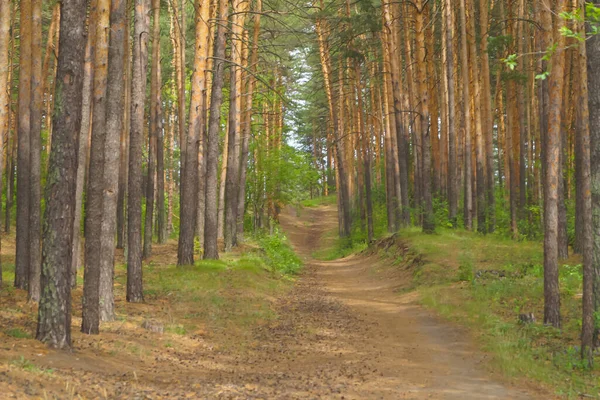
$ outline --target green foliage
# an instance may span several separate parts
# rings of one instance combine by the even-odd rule
[[[265,235],[258,238],[258,243],[263,250],[265,263],[269,266],[271,270],[279,272],[288,275],[298,274],[302,266],[302,262],[293,250],[287,240],[287,239],[279,229],[276,229],[272,235]]]
[[[459,257],[460,264],[458,270],[458,281],[471,282],[474,278],[474,268],[472,258],[469,253],[463,254]]]

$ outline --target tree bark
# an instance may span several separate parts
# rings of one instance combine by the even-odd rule
[[[224,65],[226,30],[226,22],[228,18],[228,4],[227,0],[219,0],[219,18],[216,30],[216,38],[214,44],[214,54],[213,81],[211,91],[210,114],[209,119],[207,139],[206,201],[204,243],[204,259],[218,259],[217,232],[218,217],[217,204],[218,198],[217,185],[220,117],[220,109],[222,104],[223,96],[222,90],[224,81]]]
[[[3,154],[3,144],[6,137],[8,139],[10,128],[10,103],[11,83],[9,79],[10,75],[9,71],[10,67],[9,52],[11,35],[10,34],[12,11],[12,5],[10,0],[0,0],[0,197],[2,187],[1,183],[3,162],[2,158]],[[2,276],[2,264],[0,259],[0,288],[3,283]]]
[[[28,295],[29,301],[39,302],[40,295],[41,241],[41,135],[43,100],[42,63],[42,0],[32,0],[31,39],[31,89],[30,120],[29,147],[30,151],[29,160],[30,165],[29,188],[29,272]]]
[[[593,249],[594,245],[593,228],[592,190],[591,183],[591,167],[590,114],[588,106],[588,79],[586,45],[581,44],[577,47],[576,62],[576,67],[579,73],[579,85],[576,102],[577,106],[577,123],[575,135],[577,139],[576,159],[580,162],[576,196],[580,199],[581,209],[576,211],[581,215],[581,248],[583,255],[583,287],[582,312],[581,357],[587,361],[589,366],[593,367],[594,325],[594,268]],[[585,7],[584,0],[574,0],[574,6],[584,11]],[[576,28],[577,32],[585,35],[585,25],[578,22]]]
[[[591,179],[590,183],[592,202],[591,206],[592,224],[592,238],[593,242],[592,253],[592,259],[593,271],[591,277],[588,265],[584,259],[584,270],[585,276],[584,289],[589,290],[589,278],[593,281],[592,285],[593,289],[593,312],[597,314],[600,313],[600,71],[597,66],[600,65],[600,36],[593,35],[586,41],[589,109],[589,121],[591,160]],[[600,327],[596,320],[593,336],[595,341],[594,346],[599,347],[598,341],[600,337]],[[589,301],[586,293],[586,301]]]
[[[56,105],[53,123],[54,138],[50,157],[45,195],[46,206],[44,220],[41,278],[41,295],[38,311],[38,322],[36,338],[52,347],[71,348],[71,293],[70,270],[71,265],[73,228],[77,166],[78,140],[80,130],[84,71],[83,64],[85,48],[85,20],[87,0],[72,0],[61,3],[60,44],[57,67]]]
[[[106,133],[106,111],[107,71],[109,44],[110,20],[110,0],[97,0],[95,26],[89,27],[96,30],[95,39],[94,72],[92,106],[93,110],[89,173],[88,183],[86,193],[85,228],[86,237],[85,244],[85,261],[84,274],[82,332],[88,334],[98,334],[100,317],[99,310],[100,261],[102,256],[101,249],[101,234],[103,210],[102,206],[103,192],[104,151]]]
[[[560,30],[564,23],[559,17],[554,28],[557,50],[552,56],[551,62],[552,68],[549,83],[550,101],[548,109],[548,123],[545,147],[546,151],[546,172],[544,192],[545,203],[544,214],[545,235],[544,240],[544,323],[559,328],[561,324],[560,317],[560,300],[558,268],[558,188],[559,184],[558,179],[561,145],[560,135],[561,119],[562,91],[563,87],[565,58],[564,57],[564,47],[565,41],[564,36],[560,34]],[[565,8],[566,0],[557,0],[556,12],[562,12]],[[552,9],[548,8],[544,13],[550,13]]]
[[[461,59],[463,100],[465,135],[465,172],[464,183],[465,187],[464,196],[464,225],[467,230],[472,230],[472,175],[471,152],[471,122],[470,107],[469,66],[466,26],[466,17],[465,0],[460,0],[461,34]]]
[[[143,247],[143,258],[147,260],[151,255],[152,242],[153,236],[154,208],[156,173],[157,145],[158,131],[160,127],[159,115],[159,111],[161,100],[161,96],[160,92],[162,84],[162,80],[160,74],[160,0],[152,0],[153,25],[152,40],[152,66],[151,79],[150,102],[150,123],[149,136],[146,191],[145,196],[146,200]]]
[[[237,222],[238,241],[243,241],[244,225],[244,219],[246,195],[246,186],[247,166],[249,155],[249,149],[250,137],[252,130],[253,99],[256,80],[255,76],[257,71],[258,55],[259,49],[258,44],[260,32],[260,24],[262,8],[262,0],[257,0],[255,4],[255,8],[252,44],[252,52],[249,65],[250,72],[247,77],[248,78],[246,97],[245,122],[242,127],[241,167],[240,171]]]
[[[116,248],[121,249],[125,248],[126,228],[126,209],[127,187],[128,171],[129,149],[129,141],[131,101],[131,64],[132,58],[130,40],[130,23],[126,23],[124,35],[124,83],[123,108],[122,106],[123,120],[122,127],[120,131],[120,163],[118,180],[117,215],[117,243]],[[126,20],[130,20],[131,0],[126,0]]]
[[[119,183],[121,152],[121,133],[123,129],[124,116],[123,112],[124,94],[126,90],[126,80],[124,71],[125,59],[129,52],[126,46],[127,41],[125,37],[128,21],[127,0],[112,0],[110,12],[110,44],[108,56],[108,71],[106,116],[106,133],[104,147],[104,161],[102,201],[103,211],[101,227],[100,250],[100,321],[111,321],[115,319],[113,284],[114,274],[115,244],[115,235],[117,227],[117,197]]]
[[[134,0],[134,28],[131,115],[128,184],[127,218],[128,247],[127,258],[127,302],[143,302],[142,257],[142,156],[144,129],[144,109],[146,89],[147,51],[148,34],[147,17],[147,0]]]
[[[30,259],[29,225],[30,213],[30,133],[31,75],[32,62],[31,58],[32,34],[31,26],[32,22],[32,0],[22,0],[20,4],[20,49],[19,72],[18,103],[18,137],[17,160],[17,214],[15,274],[14,286],[21,289],[27,289],[29,279]]]
[[[427,74],[427,62],[431,62],[426,59],[425,18],[428,13],[426,2],[422,0],[418,0],[417,5],[418,9],[416,17],[416,23],[417,61],[421,114],[420,112],[421,126],[422,160],[422,200],[423,220],[422,225],[424,233],[433,233],[435,230],[435,220],[433,212],[432,197],[432,173],[431,150],[431,140],[428,81]]]
[[[445,0],[446,40],[445,44],[447,55],[446,73],[447,77],[448,105],[448,172],[447,176],[448,180],[447,187],[448,192],[449,214],[449,220],[453,227],[457,228],[458,202],[457,162],[456,135],[456,124],[455,122],[456,108],[455,102],[453,60],[454,60],[453,46],[454,38],[454,27],[452,15],[452,4],[451,0]]]
[[[72,286],[76,287],[76,279],[81,260],[81,241],[82,237],[81,224],[83,205],[83,194],[86,181],[86,173],[90,142],[91,111],[93,80],[94,69],[93,67],[95,36],[96,32],[93,28],[95,25],[95,17],[97,0],[88,0],[90,3],[90,8],[87,27],[87,39],[85,53],[85,62],[84,66],[85,70],[82,101],[82,115],[78,153],[78,159],[76,189],[76,205],[73,226],[74,233],[72,250],[73,254],[72,261]]]

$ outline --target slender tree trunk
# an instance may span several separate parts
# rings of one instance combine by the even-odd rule
[[[484,140],[482,131],[485,123],[482,118],[481,103],[480,99],[483,97],[481,89],[477,50],[474,35],[470,35],[468,39],[471,65],[472,79],[473,94],[474,98],[473,105],[475,128],[476,180],[476,188],[477,232],[487,234],[487,217],[486,190],[484,150]],[[469,2],[468,17],[468,27],[471,32],[475,32],[475,12],[474,1]]]
[[[560,317],[560,300],[558,268],[558,190],[559,182],[560,142],[562,91],[563,87],[565,58],[564,50],[565,38],[560,34],[560,30],[564,23],[559,17],[554,29],[558,47],[551,60],[552,68],[549,84],[550,97],[548,121],[548,127],[545,146],[546,152],[546,172],[544,192],[545,201],[544,216],[545,229],[544,244],[544,323],[559,328],[561,324]],[[556,11],[561,12],[565,10],[565,0],[558,0]],[[543,12],[550,13],[550,8]]]
[[[575,158],[579,163],[579,175],[576,183],[577,197],[580,201],[581,209],[576,211],[581,214],[581,248],[583,255],[583,280],[581,354],[582,358],[587,361],[589,366],[593,367],[594,325],[594,253],[593,218],[591,176],[591,167],[590,114],[588,106],[588,79],[586,46],[582,44],[577,47],[576,62],[579,77],[576,103],[577,107],[576,146],[576,154]],[[584,11],[585,4],[584,0],[574,0],[574,6]],[[577,23],[576,31],[581,34],[585,34],[585,27],[583,23]]]
[[[32,0],[22,0],[20,4],[20,44],[18,110],[18,137],[17,160],[17,222],[15,272],[14,286],[21,289],[27,289],[30,269],[30,249],[29,231],[30,209],[30,111],[31,100],[32,36]]]
[[[450,223],[457,228],[458,203],[457,180],[457,160],[456,137],[456,126],[455,122],[456,108],[455,102],[453,61],[454,57],[453,49],[454,35],[454,28],[452,14],[452,4],[451,0],[445,0],[446,32],[446,40],[447,62],[446,66],[448,101],[448,163],[448,181],[447,186],[448,190],[449,216]]]
[[[130,117],[131,105],[131,62],[132,56],[130,42],[130,24],[125,22],[124,43],[124,62],[123,66],[124,70],[124,84],[122,127],[120,131],[120,163],[118,181],[117,214],[117,243],[116,248],[121,249],[125,248],[126,228],[126,209],[127,187],[128,171],[129,149],[129,135],[131,119]],[[130,20],[131,0],[126,0],[126,21]]]
[[[162,81],[160,73],[160,0],[152,0],[153,25],[152,40],[152,66],[151,79],[150,102],[150,121],[148,155],[147,172],[147,180],[145,197],[146,199],[143,250],[142,255],[144,259],[151,257],[151,252],[153,233],[155,188],[156,174],[157,143],[158,131],[160,127],[159,116],[158,109],[159,111],[161,100],[160,89],[162,85]]]
[[[9,52],[11,35],[10,34],[12,11],[12,5],[10,0],[0,0],[0,168],[3,166],[3,148],[4,138],[8,138],[10,127],[10,90],[11,84],[9,79],[10,75],[9,71],[10,69]],[[2,275],[2,265],[0,260],[0,288],[3,284]],[[0,196],[2,186],[1,184],[2,170],[0,169]]]
[[[202,16],[203,6],[197,1],[196,8],[196,39],[194,69],[192,80],[192,88],[188,130],[185,160],[186,164],[182,172],[181,216],[178,255],[178,265],[193,265],[194,245],[194,236],[196,225],[197,208],[198,162],[199,143],[203,125],[202,98],[205,82],[205,75],[204,70],[206,66],[205,56],[205,47],[208,41],[205,22]]]
[[[252,52],[249,66],[250,72],[247,77],[248,81],[246,96],[245,122],[242,127],[241,169],[240,170],[237,222],[238,241],[243,240],[244,226],[244,220],[246,193],[246,188],[247,166],[249,154],[249,147],[250,137],[252,130],[252,118],[254,89],[256,81],[255,76],[257,70],[258,56],[259,49],[258,44],[260,32],[260,23],[262,8],[262,0],[258,0],[255,4],[255,8],[252,45]]]
[[[131,119],[128,180],[127,223],[128,242],[127,261],[127,302],[143,302],[142,276],[142,153],[144,130],[144,108],[146,88],[147,48],[148,37],[146,33],[148,29],[147,22],[147,0],[134,0],[134,7],[133,71],[132,76]]]
[[[30,118],[30,153],[29,160],[30,164],[29,189],[29,273],[28,298],[32,301],[38,302],[40,297],[41,239],[41,138],[43,98],[42,55],[42,0],[32,0],[31,41],[31,91]]]
[[[472,185],[471,140],[471,135],[472,131],[471,124],[470,106],[469,67],[466,26],[466,19],[465,0],[460,0],[461,34],[461,67],[462,71],[464,122],[465,128],[465,174],[464,183],[465,187],[464,196],[464,225],[467,230],[472,230]]]
[[[229,129],[227,133],[229,137],[228,146],[228,155],[225,188],[224,208],[225,212],[224,229],[225,251],[230,251],[232,247],[237,245],[237,218],[239,189],[240,161],[241,115],[241,97],[242,93],[241,70],[238,66],[242,64],[242,40],[245,17],[245,2],[234,0],[232,4],[232,27],[231,48],[230,87],[229,120]]]
[[[99,310],[100,261],[103,255],[101,251],[101,234],[103,210],[103,183],[104,161],[104,149],[106,134],[106,112],[107,108],[106,97],[108,73],[107,69],[108,61],[110,22],[110,0],[97,0],[95,26],[89,26],[96,31],[95,38],[94,72],[92,105],[93,109],[89,175],[86,193],[85,226],[86,239],[85,244],[85,262],[84,273],[82,332],[88,334],[98,334],[100,317]]]
[[[118,199],[121,153],[121,134],[123,130],[124,121],[123,106],[127,80],[124,73],[125,59],[128,55],[126,35],[128,20],[127,0],[112,0],[110,12],[110,44],[108,56],[108,73],[106,111],[106,130],[104,148],[104,168],[102,180],[102,216],[100,246],[100,321],[111,321],[115,319],[113,284],[114,274],[115,244],[115,235],[117,228],[117,211]]]
[[[328,101],[330,119],[333,129],[334,146],[337,158],[337,168],[339,189],[338,191],[340,207],[341,211],[340,215],[341,219],[340,228],[340,237],[345,238],[349,237],[351,233],[350,191],[348,185],[347,172],[344,160],[343,150],[341,140],[342,132],[341,134],[339,115],[333,101],[333,92],[330,69],[330,60],[327,46],[321,24],[324,22],[318,20],[316,26],[320,53],[321,67],[322,67]],[[339,102],[342,103],[342,97],[340,96]],[[323,3],[320,7],[323,8]]]
[[[592,222],[592,238],[593,242],[592,255],[593,272],[589,270],[588,260],[584,258],[584,268],[585,280],[584,284],[585,296],[585,301],[589,301],[589,279],[593,280],[593,312],[597,315],[600,311],[600,71],[598,67],[600,63],[600,36],[593,35],[586,41],[589,108],[589,121],[591,160],[591,180],[590,185],[592,200],[591,208]],[[593,336],[595,341],[594,346],[599,347],[600,327],[596,318]],[[589,305],[584,305],[587,314]]]
[[[89,13],[87,28],[87,41],[85,51],[85,71],[83,87],[81,131],[79,137],[78,159],[76,189],[76,205],[73,226],[74,233],[72,250],[73,254],[72,261],[72,286],[75,287],[77,272],[80,266],[81,260],[81,241],[82,237],[81,224],[83,205],[83,196],[86,179],[86,173],[90,142],[91,111],[93,82],[94,70],[93,66],[95,39],[96,32],[93,28],[95,24],[96,5],[98,0],[89,0],[91,5]]]
[[[164,151],[165,143],[164,132],[165,132],[163,119],[164,120],[162,101],[158,103],[157,112],[157,119],[158,123],[157,132],[157,200],[157,213],[156,221],[158,236],[158,243],[162,244],[166,243],[167,235],[167,231],[165,221],[165,158]]]
[[[480,0],[480,23],[482,34],[480,45],[481,77],[481,92],[482,96],[481,111],[483,137],[485,148],[485,160],[486,186],[487,232],[493,233],[495,229],[495,183],[494,174],[493,123],[491,93],[490,72],[488,48],[488,39],[489,13],[487,0]]]
[[[207,139],[207,161],[206,184],[206,200],[204,246],[204,259],[218,259],[217,232],[218,215],[217,208],[217,186],[218,164],[219,138],[220,112],[223,98],[224,64],[226,33],[226,22],[228,18],[228,4],[227,0],[219,0],[219,18],[216,30],[216,38],[214,44],[214,55],[213,80],[211,92],[210,112]]]
[[[421,111],[420,115],[422,132],[420,132],[422,138],[421,142],[423,147],[422,152],[422,190],[423,202],[422,206],[423,212],[423,232],[432,234],[435,230],[435,219],[433,214],[432,195],[432,173],[431,150],[431,138],[429,104],[429,97],[427,71],[427,63],[430,62],[426,57],[425,38],[425,18],[428,13],[426,2],[422,0],[418,0],[417,5],[418,9],[416,17],[416,22],[417,62],[419,86]]]
[[[74,0],[61,3],[60,42],[60,50],[57,66],[57,82],[56,93],[62,94],[56,98],[56,109],[53,121],[54,127],[53,144],[49,163],[47,184],[45,190],[46,210],[45,208],[41,277],[41,296],[38,311],[38,322],[36,338],[52,347],[71,348],[71,291],[70,272],[72,252],[73,222],[74,215],[77,166],[78,139],[80,131],[84,69],[83,64],[85,48],[85,20],[87,0]]]

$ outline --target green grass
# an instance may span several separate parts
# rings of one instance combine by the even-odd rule
[[[236,333],[244,337],[256,326],[276,318],[273,300],[288,290],[292,284],[294,275],[299,272],[302,264],[282,234],[276,233],[275,235],[260,237],[254,242],[247,242],[249,250],[241,254],[223,254],[221,260],[201,260],[190,266],[155,265],[151,263],[144,267],[144,293],[146,301],[153,303],[169,302],[170,306],[166,308],[164,314],[154,316],[164,323],[166,333],[181,336],[190,335],[200,329],[219,334]],[[117,283],[124,288],[126,275],[125,266],[119,266],[117,276]]]
[[[524,378],[540,382],[558,394],[572,399],[581,395],[600,396],[600,356],[596,357],[596,369],[588,370],[580,359],[578,350],[581,325],[581,289],[582,277],[581,266],[576,258],[569,259],[560,268],[562,331],[543,325],[543,249],[541,243],[534,241],[516,242],[498,235],[484,236],[471,232],[438,228],[435,235],[424,235],[417,227],[401,230],[399,237],[408,242],[411,253],[421,255],[421,261],[414,271],[412,287],[419,290],[423,304],[434,309],[444,317],[470,327],[478,338],[484,350],[489,351],[493,356],[493,364],[508,377],[518,379]],[[537,320],[535,324],[523,325],[518,321],[519,314],[533,312]]]
[[[20,358],[11,361],[11,366],[12,365],[25,371],[41,374],[47,374],[51,375],[55,371],[52,369],[47,369],[39,367],[30,361],[21,356]]]
[[[330,195],[332,196],[328,196],[316,197],[317,198],[303,200],[301,203],[301,206],[306,207],[316,207],[324,205],[333,205],[337,204],[337,197],[334,195]]]
[[[11,337],[22,339],[28,339],[33,338],[31,334],[25,331],[20,328],[12,328],[5,331],[5,334]]]

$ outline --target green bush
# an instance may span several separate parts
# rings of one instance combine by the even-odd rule
[[[258,242],[264,253],[265,263],[273,270],[285,274],[297,274],[300,270],[302,266],[302,262],[293,250],[287,241],[287,238],[276,228],[273,234],[259,237]]]

